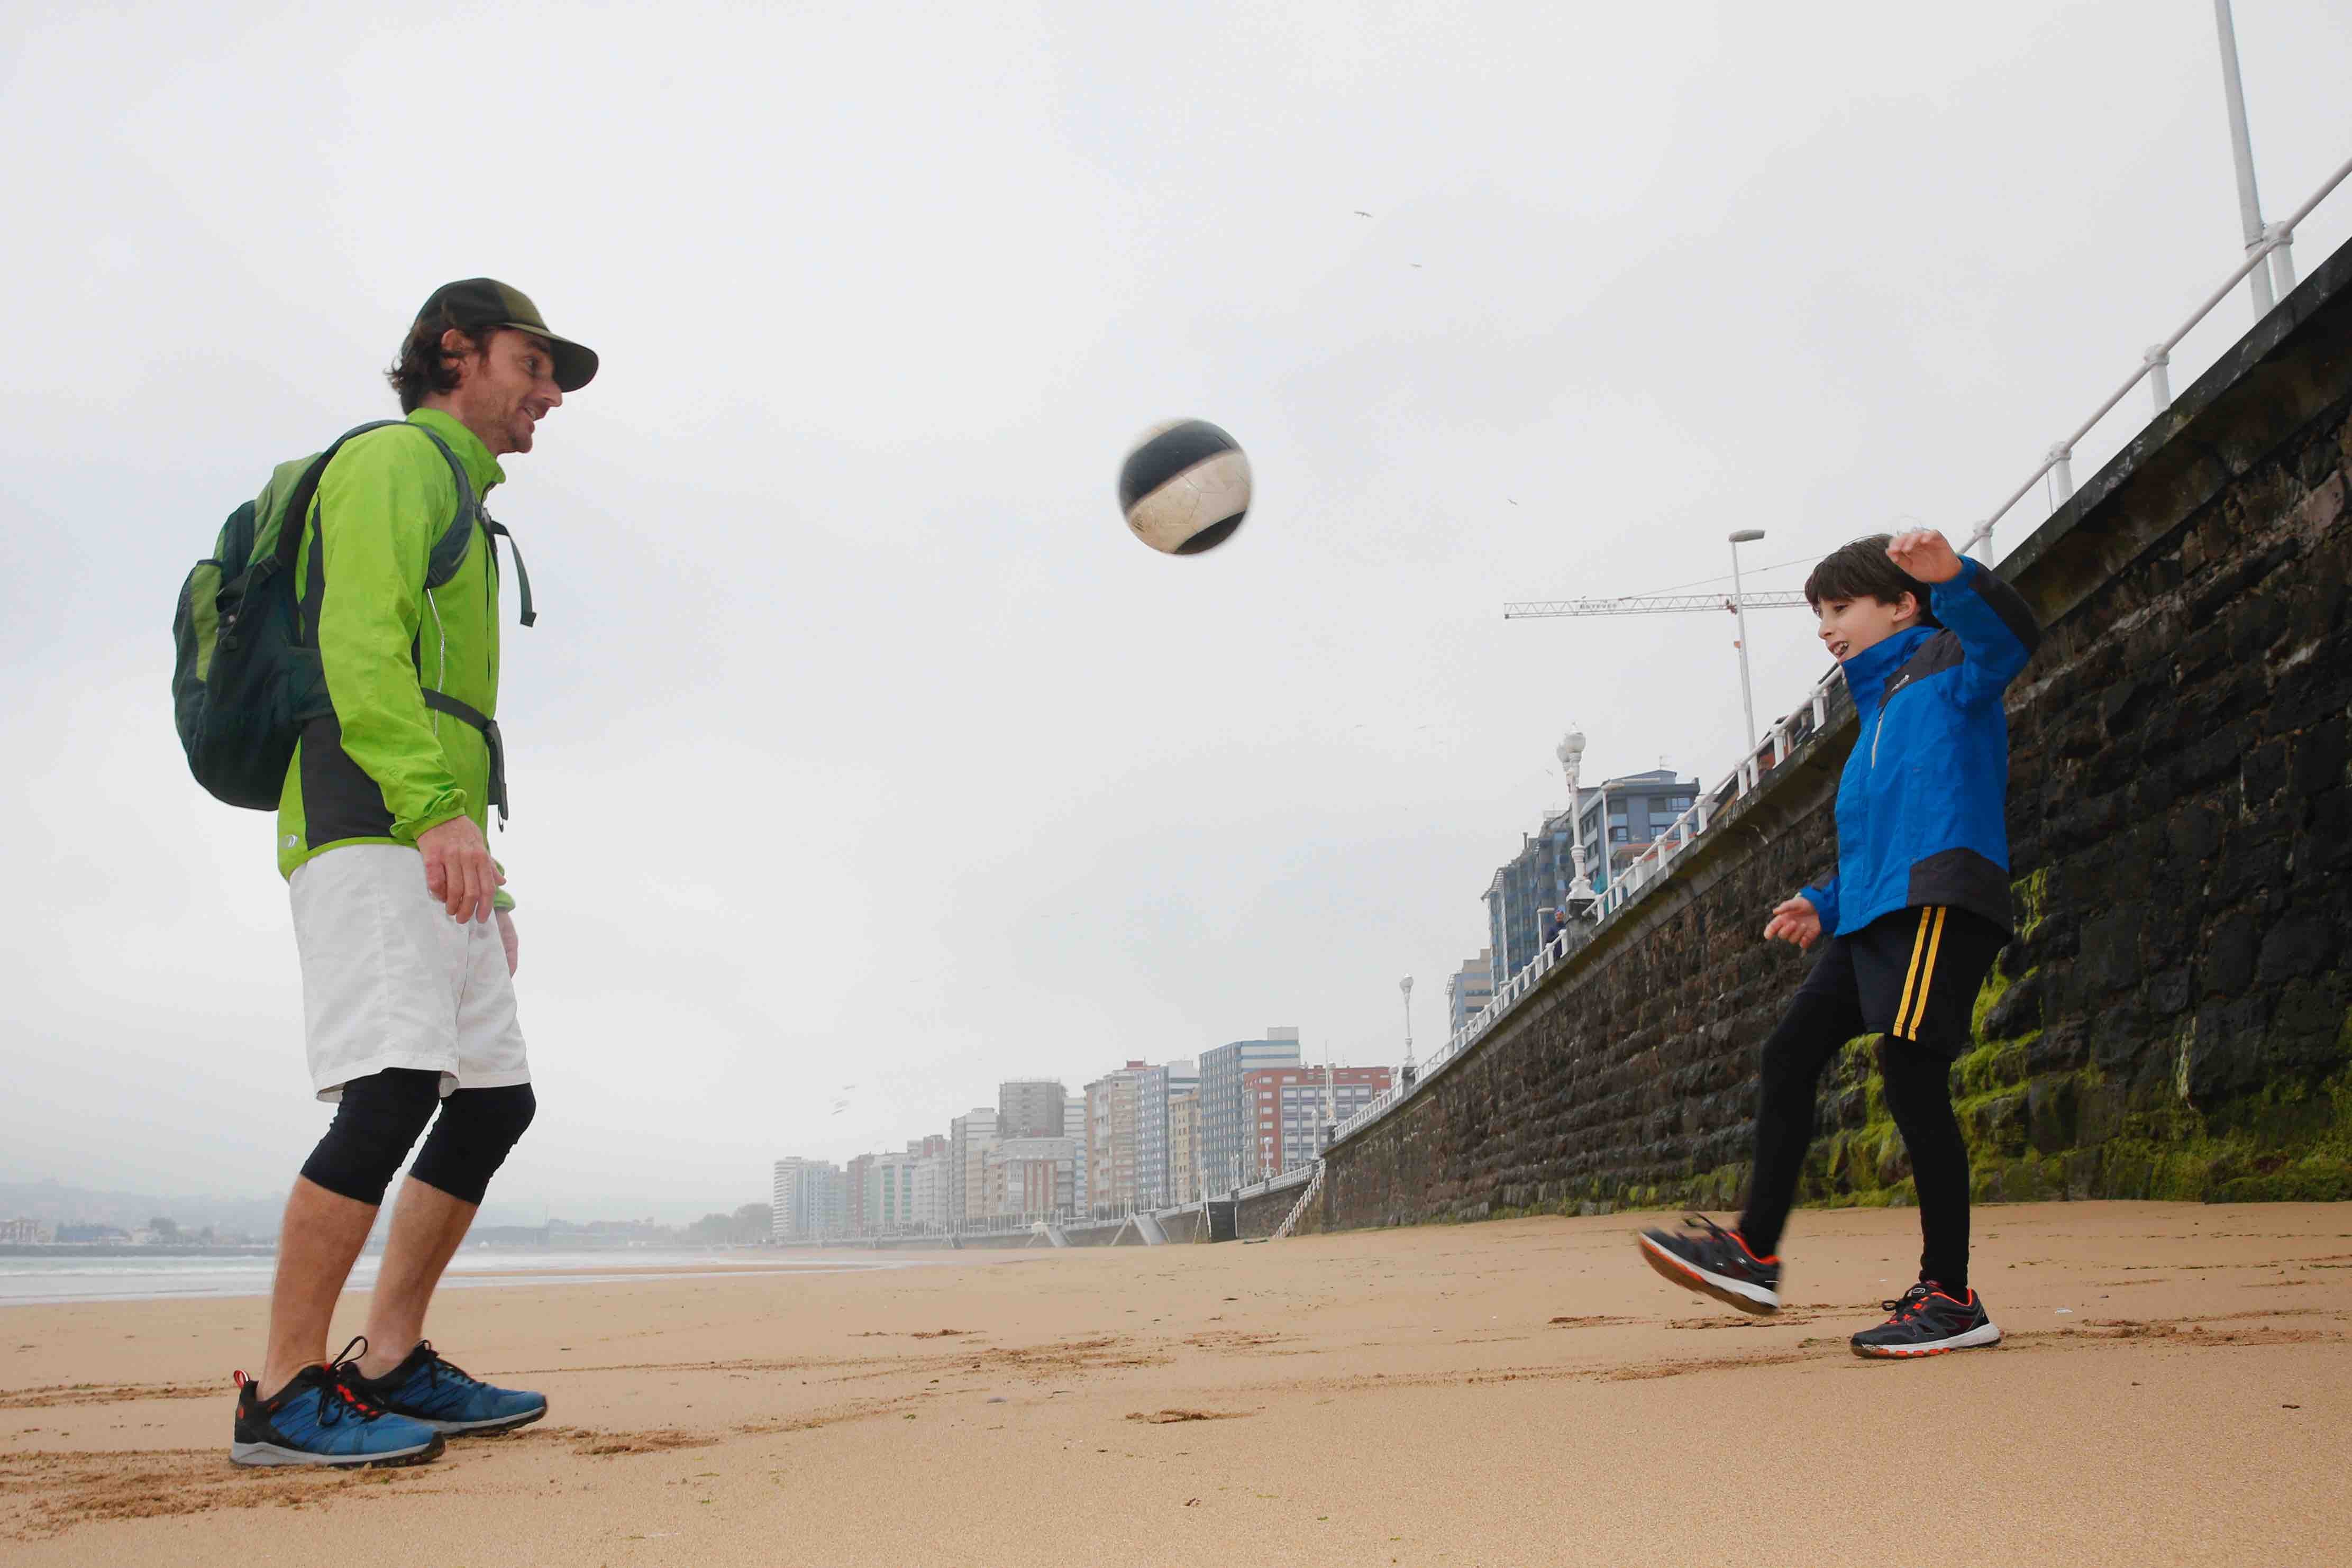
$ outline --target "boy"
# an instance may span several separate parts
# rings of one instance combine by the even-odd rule
[[[1904,1359],[1996,1343],[2001,1336],[1968,1278],[1969,1166],[1949,1100],[1949,1064],[1969,1046],[1973,1001],[2011,926],[2005,816],[2008,752],[2003,692],[2038,647],[2041,631],[2020,595],[1983,565],[1958,556],[1938,531],[1921,530],[1855,540],[1822,561],[1805,584],[1823,643],[1841,664],[1861,725],[1836,795],[1837,875],[1777,905],[1762,934],[1808,949],[1826,932],[1831,939],[1763,1049],[1748,1206],[1733,1231],[1692,1215],[1696,1231],[1647,1230],[1638,1240],[1648,1263],[1669,1280],[1754,1314],[1778,1311],[1780,1263],[1776,1252],[1812,1131],[1821,1073],[1850,1038],[1878,1033],[1885,1100],[1912,1159],[1924,1243],[1919,1282],[1891,1303],[1886,1322],[1852,1336],[1856,1355]]]

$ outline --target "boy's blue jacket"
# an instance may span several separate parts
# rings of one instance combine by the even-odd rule
[[[2008,741],[2003,694],[2040,642],[2042,631],[2023,600],[1999,576],[1965,556],[1959,575],[1931,589],[1930,606],[1942,629],[1916,626],[1847,658],[1843,672],[1860,717],[1859,737],[1843,772],[1835,805],[1839,868],[1825,886],[1803,888],[1829,935],[1851,934],[1889,912],[1909,907],[1944,905],[1971,910],[2012,930],[2005,804],[2008,778]]]

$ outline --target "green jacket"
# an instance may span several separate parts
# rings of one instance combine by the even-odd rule
[[[283,786],[278,815],[278,864],[284,876],[332,847],[362,843],[415,845],[419,833],[464,815],[488,832],[490,760],[487,738],[471,724],[425,707],[421,689],[429,686],[495,719],[499,666],[499,575],[494,543],[480,522],[454,576],[437,589],[425,589],[429,558],[458,506],[456,484],[444,457],[422,437],[389,426],[352,438],[326,467],[295,567],[307,623],[313,630],[334,712],[306,726]],[[422,408],[406,416],[447,442],[482,496],[505,476],[478,437],[444,412]],[[321,549],[321,574],[314,585],[311,555]]]

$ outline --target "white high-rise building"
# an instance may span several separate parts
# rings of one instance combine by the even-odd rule
[[[1135,1207],[1147,1210],[1160,1208],[1177,1201],[1172,1195],[1176,1184],[1171,1163],[1170,1105],[1177,1094],[1197,1091],[1200,1080],[1198,1066],[1194,1060],[1182,1060],[1147,1068],[1138,1080],[1135,1119]]]
[[[946,1207],[950,1227],[982,1217],[986,1211],[985,1153],[998,1140],[998,1112],[994,1107],[979,1107],[951,1121],[948,1152],[950,1189]]]
[[[866,1172],[868,1184],[866,1210],[866,1228],[870,1235],[884,1236],[911,1234],[918,1228],[915,1171],[919,1159],[914,1153],[892,1151],[874,1155]]]
[[[793,1156],[774,1163],[772,1204],[772,1234],[777,1240],[803,1240],[842,1236],[848,1230],[846,1194],[841,1169],[830,1163]]]
[[[1066,1094],[1063,1110],[1064,1135],[1074,1142],[1074,1209],[1081,1213],[1086,1209],[1088,1192],[1087,1145],[1088,1142],[1087,1096]]]
[[[1201,1103],[1197,1081],[1193,1085],[1170,1095],[1168,1101],[1168,1157],[1169,1205],[1182,1205],[1197,1201],[1204,1195],[1200,1161]]]
[[[1091,1217],[1113,1217],[1132,1212],[1139,1206],[1137,1176],[1139,1090],[1141,1079],[1150,1068],[1145,1062],[1131,1058],[1125,1066],[1086,1086],[1088,1186],[1085,1207]]]

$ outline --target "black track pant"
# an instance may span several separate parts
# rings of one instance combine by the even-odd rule
[[[1848,1041],[1870,1032],[1882,1033],[1879,1055],[1886,1104],[1910,1153],[1923,1233],[1921,1276],[1958,1295],[1968,1289],[1969,1164],[1949,1098],[1950,1062],[1968,1045],[1968,1020],[1975,997],[2007,933],[1991,922],[1958,910],[1909,910],[1888,915],[1859,932],[1832,940],[1762,1050],[1751,1184],[1739,1232],[1758,1257],[1771,1257],[1778,1247],[1814,1131],[1819,1082],[1825,1068]]]

